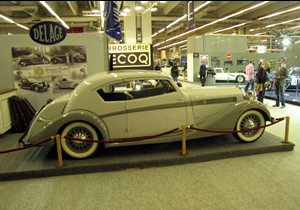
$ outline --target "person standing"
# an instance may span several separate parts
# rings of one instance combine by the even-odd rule
[[[174,63],[172,68],[171,71],[171,76],[172,76],[174,81],[177,82],[177,79],[179,75],[178,68],[176,63]]]
[[[160,67],[158,62],[155,68],[156,71],[160,71]]]
[[[259,91],[258,94],[258,99],[256,99],[262,103],[263,103],[263,101],[265,94],[266,86],[268,85],[267,81],[269,80],[267,76],[267,69],[269,69],[270,65],[271,64],[267,61],[266,61],[263,66],[263,67],[261,66],[256,75],[257,80],[258,84],[261,84],[262,86],[262,91]]]
[[[281,102],[281,108],[285,108],[285,107],[284,88],[286,83],[286,79],[289,75],[288,69],[282,66],[282,62],[280,61],[278,61],[278,69],[275,74],[274,79],[275,77],[275,84],[276,100],[276,104],[272,106],[275,107],[279,107],[279,106]]]
[[[244,90],[246,93],[248,90],[250,84],[251,86],[251,90],[254,90],[254,77],[255,73],[253,63],[252,65],[253,61],[252,59],[249,59],[249,63],[246,67],[246,84]]]
[[[204,85],[205,87],[206,77],[206,66],[204,65],[204,61],[201,61],[200,72],[199,70],[200,77],[200,81],[203,87]]]

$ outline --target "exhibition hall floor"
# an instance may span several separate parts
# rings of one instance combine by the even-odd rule
[[[291,116],[289,138],[290,144],[281,143],[284,137],[285,127],[285,120],[267,128],[262,138],[252,144],[242,144],[237,141],[229,134],[222,136],[197,140],[187,141],[187,150],[189,156],[177,156],[181,149],[181,142],[163,144],[113,148],[107,149],[103,154],[99,154],[92,158],[84,160],[74,160],[70,158],[63,158],[67,166],[59,169],[55,167],[57,160],[55,150],[49,147],[39,147],[7,154],[1,154],[1,160],[0,209],[143,209],[297,209],[300,205],[299,195],[300,191],[300,153],[296,146],[300,141],[298,137],[299,120],[300,114],[298,106],[287,104],[285,109],[271,107],[275,102],[266,98],[264,102],[268,107],[272,116],[276,118]],[[9,149],[17,147],[17,141],[20,134],[10,134],[0,140],[1,150]],[[182,82],[183,86],[194,86],[200,84],[196,83]],[[20,180],[13,180],[24,173]],[[278,150],[282,147],[289,151]],[[239,153],[244,150],[244,154]]]

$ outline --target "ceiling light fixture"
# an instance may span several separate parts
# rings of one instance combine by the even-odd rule
[[[196,12],[203,7],[212,2],[210,1],[208,1],[200,5],[196,8],[195,7],[194,12]]]
[[[192,30],[188,31],[176,36],[170,38],[165,41],[167,42],[180,37],[186,35],[195,31],[216,23],[232,17],[240,14],[253,9],[257,7],[261,6],[269,2],[270,1],[265,1],[263,2],[248,8],[240,11],[236,13],[232,14],[220,19],[214,21],[205,25],[203,25],[199,27]]]
[[[13,20],[10,19],[0,14],[0,17],[9,22],[12,23],[16,24],[18,26],[27,30],[29,30],[29,28],[18,23],[13,21]]]
[[[184,15],[171,23],[170,24],[165,27],[168,28],[180,21],[187,17],[187,14]],[[194,12],[198,11],[199,9],[205,6],[210,3],[212,2],[210,1],[209,1],[205,2],[206,3],[199,5],[196,9],[195,7]],[[155,36],[153,33],[152,37]],[[160,33],[160,32],[161,31],[157,32]]]
[[[158,8],[157,7],[153,7],[152,6],[151,11],[157,11]]]
[[[183,40],[178,42],[162,47],[157,49],[158,50],[162,49],[176,45],[184,42],[187,42],[187,40]]]
[[[45,1],[40,1],[41,4],[48,9],[49,12],[59,20],[62,24],[64,26],[68,29],[71,28],[57,15]]]
[[[166,1],[160,1],[160,3],[166,3]]]
[[[299,9],[300,9],[300,6],[294,8],[292,8],[288,10],[286,10],[279,12],[271,14],[270,15],[259,18],[257,19],[260,20],[268,18],[282,14],[288,12],[293,11]]]
[[[284,24],[295,21],[300,20],[300,18],[295,18],[297,19],[294,19],[286,21],[279,23],[268,25],[267,24],[266,28],[271,27],[282,24]]]
[[[123,11],[127,13],[131,11],[129,6],[124,6],[123,9]]]
[[[246,23],[247,22],[236,25],[223,29],[221,29],[217,31],[212,32],[209,34],[212,34],[227,30],[237,27],[239,27],[246,24]]]

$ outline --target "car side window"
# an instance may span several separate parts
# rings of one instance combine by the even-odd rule
[[[171,93],[176,91],[176,90],[171,83],[167,80],[132,80],[126,82],[118,83],[106,86],[98,90],[97,93],[106,101],[114,101],[133,100],[148,97],[156,96]]]
[[[216,69],[216,73],[221,73],[223,72],[219,69]]]

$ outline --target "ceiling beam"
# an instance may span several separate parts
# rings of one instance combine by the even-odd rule
[[[166,15],[175,7],[181,2],[179,1],[168,1],[168,2],[164,8],[163,10],[163,14]]]
[[[77,1],[67,1],[68,5],[75,16],[76,15],[78,14],[78,5]]]

